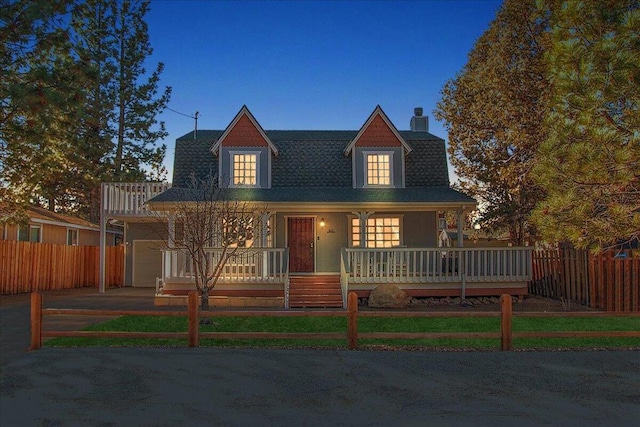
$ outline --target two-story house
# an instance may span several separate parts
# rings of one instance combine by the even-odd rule
[[[460,215],[476,207],[475,200],[449,187],[445,142],[428,132],[428,121],[421,108],[416,108],[408,131],[399,131],[378,105],[357,131],[320,130],[266,130],[244,105],[226,129],[191,132],[176,140],[172,188],[167,184],[103,184],[103,213],[105,218],[116,218],[125,221],[126,259],[126,283],[132,286],[157,286],[158,298],[183,295],[194,287],[186,258],[170,250],[162,251],[142,213],[146,209],[171,212],[172,203],[184,202],[185,192],[179,190],[187,185],[192,174],[199,178],[214,174],[227,189],[224,195],[234,200],[257,202],[269,208],[265,221],[270,231],[269,238],[252,241],[252,254],[230,262],[211,295],[215,304],[276,305],[287,307],[302,306],[343,306],[348,290],[365,297],[379,283],[394,283],[413,296],[525,294],[530,271],[530,254],[527,248],[442,248],[440,212],[453,211]],[[155,235],[168,233],[171,227],[160,226]]]

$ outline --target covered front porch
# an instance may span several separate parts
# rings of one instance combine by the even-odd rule
[[[520,296],[527,294],[527,284],[532,275],[531,247],[510,247],[506,248],[399,248],[377,249],[343,248],[335,255],[340,257],[340,289],[342,293],[342,306],[346,307],[347,293],[353,291],[365,298],[378,284],[389,283],[395,284],[409,295],[416,297],[451,296],[486,296],[508,294]],[[228,261],[211,295],[212,298],[247,298],[273,306],[290,308],[291,286],[288,248],[250,248],[242,251]],[[163,250],[162,276],[157,279],[156,294],[160,297],[183,296],[194,287],[191,261],[177,250]],[[213,266],[222,254],[222,249],[210,248],[206,250]],[[321,274],[309,274],[309,280],[313,283],[313,277],[326,278]]]

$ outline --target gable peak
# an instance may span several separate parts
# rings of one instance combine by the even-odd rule
[[[380,105],[377,105],[363,125],[356,136],[347,146],[344,151],[344,155],[348,156],[356,145],[362,142],[376,146],[402,146],[408,154],[412,149],[402,137],[396,128],[384,112]]]

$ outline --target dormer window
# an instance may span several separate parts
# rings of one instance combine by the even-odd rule
[[[232,185],[235,187],[250,187],[257,186],[258,168],[258,154],[254,153],[243,153],[231,152],[231,165]]]
[[[389,187],[393,186],[393,152],[372,152],[366,151],[363,153],[364,157],[364,167],[366,180],[365,182],[365,186],[370,187]]]

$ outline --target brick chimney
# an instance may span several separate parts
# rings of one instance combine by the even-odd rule
[[[423,115],[423,107],[415,107],[414,110],[414,115],[411,119],[410,123],[410,127],[411,131],[418,132],[428,132],[428,117]]]

